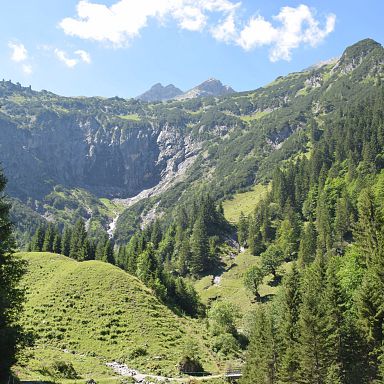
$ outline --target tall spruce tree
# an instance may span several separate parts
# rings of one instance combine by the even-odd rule
[[[87,260],[89,256],[89,245],[87,237],[87,233],[85,227],[84,221],[80,218],[76,223],[73,229],[71,237],[69,257],[79,261]]]
[[[281,344],[279,374],[279,382],[293,384],[300,383],[299,366],[300,359],[299,352],[299,341],[300,337],[299,328],[299,321],[301,300],[300,279],[300,273],[295,263],[291,271],[284,277],[283,284],[283,289],[281,292],[281,297],[279,302],[281,321],[279,329],[280,342]]]
[[[209,254],[209,247],[207,231],[205,222],[203,216],[199,216],[194,224],[192,233],[190,241],[191,247],[191,256],[189,266],[192,274],[197,275],[201,274],[207,267],[207,263]]]
[[[277,349],[276,351],[277,340],[276,327],[273,314],[270,306],[261,305],[257,307],[254,316],[253,327],[251,331],[250,343],[247,355],[246,364],[243,371],[243,376],[240,382],[242,384],[273,384],[277,383]]]
[[[317,246],[316,245],[317,236],[316,232],[316,228],[311,219],[310,221],[303,226],[298,255],[298,264],[300,268],[303,268],[311,263],[315,258]]]
[[[66,225],[65,224],[61,242],[61,251],[63,255],[68,256],[69,256],[70,252],[71,240],[72,235],[72,231],[70,227]]]
[[[22,329],[19,323],[20,315],[24,298],[24,291],[20,288],[19,283],[25,271],[25,264],[13,254],[14,246],[14,240],[12,234],[12,225],[9,218],[9,211],[10,207],[6,201],[3,193],[6,183],[6,179],[0,170],[0,270],[0,383],[10,382],[9,378],[11,366],[15,363],[16,359],[17,353],[22,347],[24,339]]]
[[[303,384],[320,384],[324,383],[326,376],[328,367],[326,337],[326,328],[324,299],[323,294],[325,287],[325,270],[326,270],[324,258],[319,254],[314,263],[305,270],[301,288],[302,303],[300,309],[299,330],[300,328],[300,345],[299,349],[300,363],[300,369],[299,374]]]

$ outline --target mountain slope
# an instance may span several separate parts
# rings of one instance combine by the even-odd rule
[[[158,84],[153,85],[150,89],[137,97],[137,99],[148,102],[165,101],[176,97],[183,94],[183,91],[171,84],[164,86],[160,83],[156,83]]]
[[[194,320],[177,316],[155,298],[150,290],[137,279],[109,264],[97,261],[77,262],[64,256],[46,253],[25,253],[20,255],[28,264],[28,272],[24,279],[24,283],[27,290],[27,300],[22,320],[26,327],[39,335],[36,345],[32,352],[35,357],[28,360],[23,372],[28,372],[29,377],[37,375],[39,370],[50,369],[55,360],[72,361],[79,374],[86,375],[87,371],[106,376],[112,376],[112,372],[106,368],[105,363],[117,360],[125,362],[132,368],[140,369],[147,373],[164,374],[172,375],[176,373],[175,365],[179,362],[184,350],[192,340],[200,351],[204,367],[209,370],[215,367],[201,336],[200,331]]]
[[[324,117],[342,110],[345,104],[359,97],[366,97],[382,83],[384,55],[382,46],[368,38],[348,48],[338,61],[278,78],[270,84],[253,91],[229,94],[223,96],[170,101],[166,103],[148,104],[136,100],[89,98],[64,98],[46,91],[38,92],[7,82],[0,82],[0,159],[9,180],[8,193],[19,200],[19,206],[27,205],[20,230],[26,227],[25,218],[31,209],[52,220],[72,222],[80,215],[86,220],[96,219],[105,230],[112,217],[108,214],[99,219],[99,205],[80,206],[66,197],[77,195],[72,191],[82,189],[97,199],[101,197],[125,199],[121,202],[130,208],[117,220],[116,239],[125,242],[139,222],[169,212],[177,202],[188,201],[196,191],[208,190],[214,199],[225,199],[240,190],[249,188],[256,182],[268,181],[275,164],[296,154],[309,152],[312,121],[323,124]],[[65,190],[65,205],[58,190]]]
[[[220,80],[211,78],[182,94],[174,98],[180,100],[190,99],[202,97],[210,97],[208,96],[215,97],[230,94],[236,92],[229,86],[223,85]]]

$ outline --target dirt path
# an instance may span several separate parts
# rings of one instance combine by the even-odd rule
[[[134,369],[130,368],[125,364],[121,364],[116,362],[106,363],[106,365],[114,370],[118,374],[122,376],[131,377],[138,383],[149,384],[155,384],[148,380],[155,379],[153,380],[167,382],[171,381],[183,383],[187,383],[189,380],[193,379],[197,381],[209,380],[221,378],[223,377],[223,374],[204,376],[199,377],[195,376],[183,377],[169,377],[147,374],[141,373]]]

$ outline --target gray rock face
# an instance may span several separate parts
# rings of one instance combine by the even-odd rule
[[[172,99],[179,95],[183,94],[183,91],[171,84],[164,86],[160,83],[156,83],[158,84],[153,85],[149,90],[137,97],[138,100],[149,102],[164,101]]]
[[[194,98],[199,97],[218,96],[222,96],[228,94],[236,92],[229,86],[222,84],[220,80],[214,79],[212,78],[207,80],[183,94],[175,98],[179,100]]]
[[[100,196],[129,197],[154,186],[169,172],[173,172],[185,159],[185,154],[188,150],[183,132],[167,127],[155,126],[148,122],[142,124],[138,127],[127,129],[126,126],[117,124],[111,127],[92,116],[59,116],[53,113],[49,116],[39,117],[38,128],[28,130],[19,127],[15,124],[0,118],[0,160],[9,180],[8,190],[11,195],[24,200],[30,197],[43,198],[57,183],[68,187],[84,187]]]

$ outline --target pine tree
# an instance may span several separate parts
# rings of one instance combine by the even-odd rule
[[[247,240],[248,234],[248,222],[243,212],[241,211],[238,224],[237,226],[238,232],[238,240],[240,247],[246,246],[245,245]]]
[[[100,238],[102,239],[99,239],[96,245],[95,254],[95,260],[104,260],[105,252],[104,254],[105,249],[105,245],[107,240],[104,238]]]
[[[61,253],[61,242],[62,240],[60,234],[57,232],[54,237],[53,244],[53,252],[59,254]]]
[[[294,264],[291,271],[284,277],[283,284],[283,288],[279,307],[281,308],[280,340],[282,347],[280,353],[279,382],[293,384],[300,382],[299,369],[299,363],[300,359],[299,354],[299,320],[301,300],[300,283],[300,274],[296,265]]]
[[[344,242],[345,236],[350,229],[350,213],[349,202],[346,196],[341,196],[337,201],[335,211],[335,222],[334,224],[335,240],[340,243]]]
[[[147,285],[149,285],[155,280],[157,267],[155,253],[152,245],[150,243],[144,252],[140,254],[137,259],[137,267],[136,276]]]
[[[45,234],[45,230],[43,226],[39,226],[36,230],[36,231],[31,241],[31,251],[36,252],[41,252],[43,247],[44,240]]]
[[[247,354],[246,364],[243,372],[243,376],[240,382],[242,384],[273,384],[277,383],[277,375],[276,371],[277,365],[277,354],[276,347],[277,343],[276,336],[276,328],[270,307],[262,305],[257,307],[254,316],[254,320],[250,338],[250,343]]]
[[[189,265],[191,273],[195,275],[199,275],[207,268],[207,264],[209,253],[209,246],[206,226],[202,216],[199,216],[194,225],[190,241],[191,249],[191,256]]]
[[[181,276],[185,276],[187,274],[188,270],[188,265],[190,260],[191,254],[190,246],[189,241],[187,237],[185,237],[182,242],[178,254],[177,266],[180,274]]]
[[[72,234],[72,230],[66,224],[64,227],[63,235],[61,241],[61,250],[63,255],[68,256],[69,256],[70,252],[70,247]]]
[[[49,224],[46,229],[43,243],[42,250],[44,252],[52,252],[53,250],[53,244],[55,233],[54,234],[54,229],[52,224]]]
[[[87,237],[87,233],[85,227],[84,221],[80,218],[76,223],[73,230],[71,237],[69,257],[79,261],[87,260],[89,255],[89,245]]]
[[[303,228],[300,243],[298,255],[298,264],[300,268],[303,268],[311,263],[315,259],[316,251],[316,228],[311,219]]]
[[[327,376],[326,383],[331,383],[330,379],[335,383],[345,383],[347,344],[346,341],[345,301],[344,294],[337,276],[337,259],[330,259],[326,273],[326,285],[324,293],[325,317],[326,345],[326,349],[328,364]]]
[[[3,193],[6,183],[6,179],[0,171],[0,219],[1,223],[0,230],[0,357],[0,383],[10,382],[9,378],[11,366],[16,362],[17,352],[23,348],[25,340],[23,335],[23,331],[19,323],[20,315],[24,298],[24,292],[20,286],[19,283],[25,271],[25,267],[24,263],[13,255],[14,246],[15,246],[12,234],[12,225],[9,218],[9,212],[10,206],[6,202]]]
[[[319,197],[317,208],[316,217],[316,224],[318,236],[317,245],[322,252],[325,252],[331,249],[332,245],[332,237],[331,218],[330,211],[328,205],[327,196],[325,192],[322,192]]]
[[[252,255],[259,255],[265,249],[262,237],[261,228],[261,214],[257,209],[252,217],[248,218],[248,234],[247,243],[250,251]]]
[[[151,231],[150,241],[151,241],[155,248],[157,248],[162,238],[162,233],[159,220],[155,220],[152,226]]]
[[[301,287],[302,303],[300,309],[299,330],[300,328],[300,344],[299,348],[300,364],[299,374],[304,384],[319,384],[324,383],[328,368],[325,324],[325,313],[323,293],[325,286],[325,264],[322,256],[318,256],[314,263],[305,270]]]
[[[107,262],[111,264],[115,264],[114,251],[112,243],[109,239],[105,242],[104,249],[104,254],[103,261]]]

